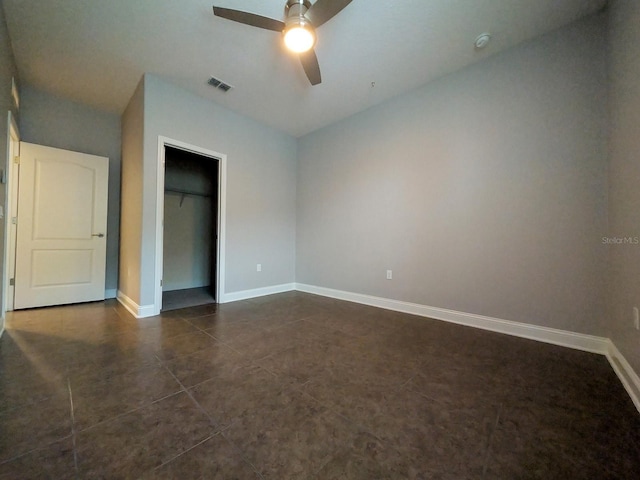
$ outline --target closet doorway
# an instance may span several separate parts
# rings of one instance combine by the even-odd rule
[[[220,179],[220,159],[185,149],[164,144],[164,206],[163,210],[161,310],[166,311],[214,303],[218,303],[218,256]]]

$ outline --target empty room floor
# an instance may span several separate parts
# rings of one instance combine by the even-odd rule
[[[137,321],[113,301],[9,313],[7,330],[0,341],[0,478],[295,479],[636,479],[640,470],[640,417],[605,357],[437,321],[296,292],[228,304],[193,307]]]

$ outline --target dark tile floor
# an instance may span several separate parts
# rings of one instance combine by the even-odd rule
[[[56,478],[239,479],[638,479],[640,474],[640,416],[604,357],[431,320],[294,292],[230,304],[195,307],[136,321],[114,302],[16,312],[9,315],[7,331],[0,341],[0,479]]]
[[[215,303],[215,299],[211,291],[211,287],[200,287],[198,288],[185,289],[179,290],[163,291],[162,298],[162,310],[163,312],[196,306],[200,306]]]

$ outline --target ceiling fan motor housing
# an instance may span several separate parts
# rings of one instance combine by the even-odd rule
[[[288,0],[285,9],[285,13],[286,19],[293,18],[298,19],[305,16],[304,15],[311,6],[310,0]]]

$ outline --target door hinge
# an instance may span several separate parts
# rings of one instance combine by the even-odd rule
[[[163,286],[163,281],[161,278],[160,282],[160,286]]]
[[[13,278],[9,279],[9,284],[10,286],[14,286],[15,284],[15,280],[16,279]]]
[[[14,225],[17,225],[17,217],[12,217],[11,219],[11,223]]]
[[[16,164],[20,164],[20,156],[14,156],[14,163]]]

